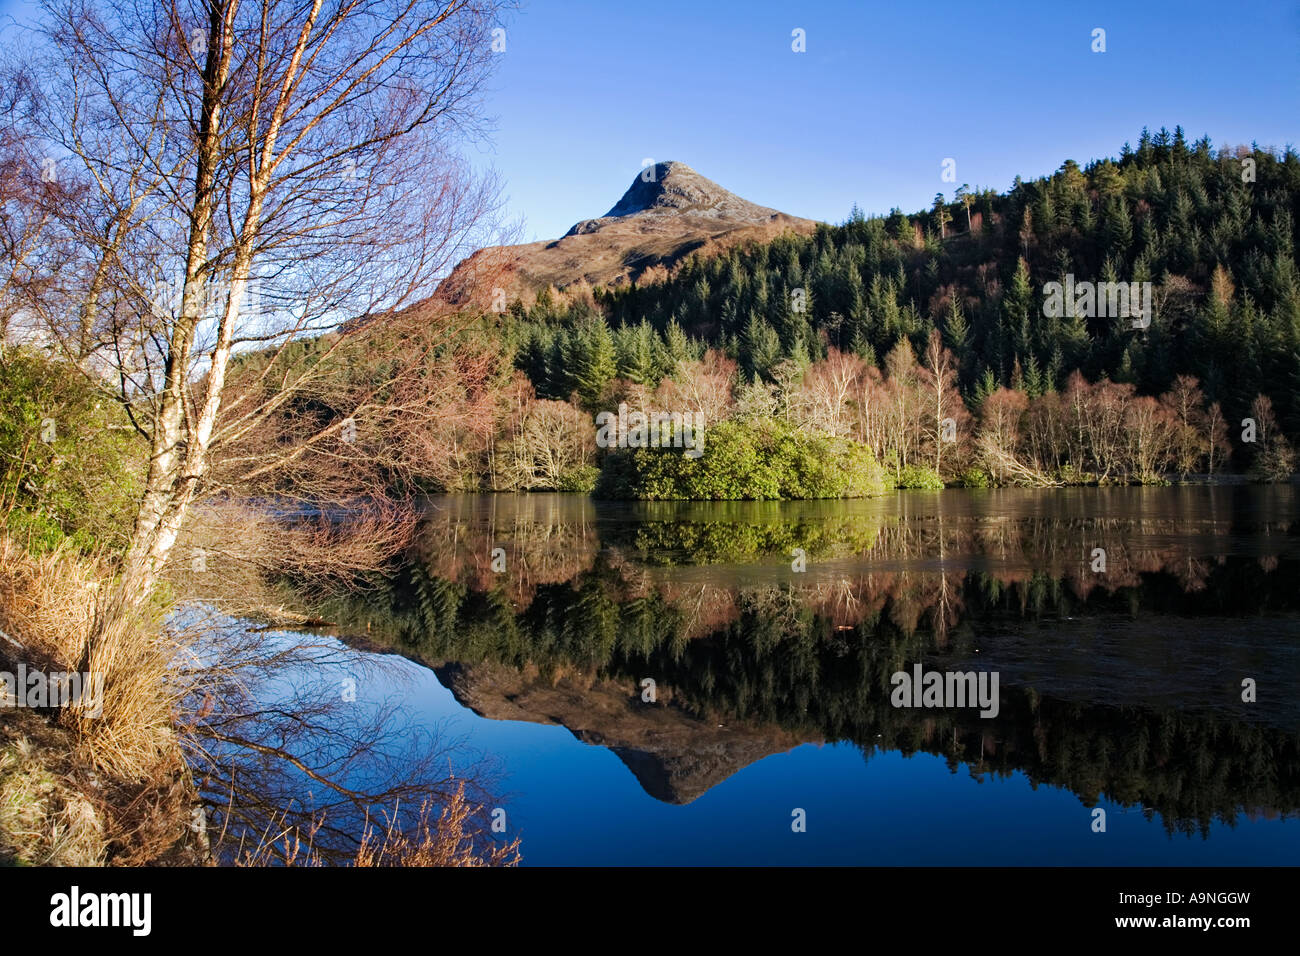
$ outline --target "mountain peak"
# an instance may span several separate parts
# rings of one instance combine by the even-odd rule
[[[501,289],[511,298],[529,299],[547,285],[562,290],[575,283],[611,286],[637,280],[656,265],[669,270],[689,255],[716,255],[742,242],[766,242],[788,231],[811,234],[818,224],[744,200],[680,162],[668,161],[648,166],[638,173],[619,201],[602,217],[579,221],[560,239],[481,249],[458,265],[440,285],[436,296],[451,304],[494,301]]]
[[[621,198],[603,217],[581,221],[573,226],[565,236],[594,232],[613,222],[635,216],[650,218],[685,215],[694,218],[736,224],[758,223],[768,221],[779,215],[775,210],[752,203],[739,197],[698,173],[684,162],[666,161],[643,168]]]
[[[682,210],[713,206],[728,199],[738,200],[733,194],[697,173],[683,162],[667,161],[646,167],[635,178],[618,203],[607,213],[606,217],[624,216],[656,209]]]

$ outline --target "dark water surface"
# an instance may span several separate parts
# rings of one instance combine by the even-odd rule
[[[495,760],[501,771],[500,804],[529,864],[1292,864],[1300,860],[1300,506],[1295,487],[1170,488],[912,492],[856,502],[609,504],[563,495],[447,497],[431,500],[419,546],[388,587],[321,609],[340,629],[404,656],[405,681],[362,684],[360,693],[378,698],[398,692],[409,715]],[[998,675],[997,717],[971,707],[895,707],[891,676],[919,664],[927,670]],[[1105,832],[1095,832],[1093,807],[1105,809]],[[1245,680],[1255,681],[1255,701],[1242,700]]]

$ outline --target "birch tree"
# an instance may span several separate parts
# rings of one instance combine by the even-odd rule
[[[59,165],[85,189],[85,201],[65,214],[63,235],[78,249],[81,266],[65,299],[29,303],[70,357],[109,376],[148,453],[148,470],[120,580],[125,604],[147,598],[196,502],[212,491],[212,470],[223,454],[291,407],[295,398],[331,368],[331,356],[381,322],[399,337],[404,330],[454,329],[451,317],[430,308],[409,309],[476,240],[494,205],[495,183],[470,172],[457,148],[483,131],[479,94],[492,63],[498,0],[145,0],[116,7],[90,0],[45,0],[46,24],[36,36],[29,68],[38,89],[27,118]],[[323,353],[303,369],[272,361],[231,388],[232,361],[251,349],[282,355],[293,341],[329,333]],[[341,435],[351,416],[299,431],[273,462],[259,461],[262,476]],[[358,409],[392,404],[394,389],[378,387],[357,394]],[[427,333],[405,362],[413,370],[438,341]],[[414,402],[409,389],[397,388],[402,403]]]

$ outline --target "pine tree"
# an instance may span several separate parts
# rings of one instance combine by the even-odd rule
[[[617,373],[621,377],[638,384],[653,385],[659,381],[659,363],[655,357],[657,337],[647,322],[643,321],[635,326],[624,326],[614,333]]]
[[[951,214],[949,213],[943,193],[936,193],[933,205],[932,212],[933,217],[939,232],[940,239],[945,238],[946,234],[945,231],[947,223],[951,222]]]
[[[563,385],[555,381],[551,363],[552,357],[555,350],[555,336],[546,326],[530,325],[526,340],[517,357],[516,363],[525,373],[534,385],[538,395],[542,397],[554,398],[563,396]]]
[[[1122,196],[1108,198],[1103,208],[1102,240],[1106,254],[1121,262],[1125,261],[1133,236],[1132,222],[1126,203]]]
[[[567,339],[569,347],[564,355],[569,385],[589,407],[598,400],[605,387],[617,374],[616,354],[613,338],[603,318],[599,317],[585,321]]]
[[[866,337],[856,333],[851,343],[851,350],[860,357],[870,366],[877,366],[878,364],[876,352],[872,344]]]
[[[954,291],[950,299],[949,307],[944,323],[943,333],[945,345],[954,351],[959,360],[964,362],[970,348],[970,330],[963,311],[960,298],[961,294],[959,289]]]
[[[1037,357],[1031,352],[1027,357],[1024,367],[1023,380],[1024,390],[1029,398],[1033,399],[1042,395],[1044,391],[1043,384],[1043,377]]]
[[[1030,283],[1030,276],[1027,262],[1022,257],[1018,264],[1003,298],[1003,326],[1010,334],[1011,351],[1015,353],[1023,353],[1029,346],[1029,316],[1033,306],[1033,295]]]
[[[1130,342],[1123,350],[1120,362],[1113,375],[1114,381],[1122,383],[1136,383],[1136,377],[1133,356],[1134,343]]]
[[[981,405],[985,399],[1000,387],[996,376],[992,369],[986,366],[976,384],[974,391],[974,403],[977,407]]]
[[[690,341],[674,315],[670,320],[664,335],[664,347],[667,365],[664,374],[670,374],[675,371],[679,362],[688,361],[694,357]]]
[[[765,378],[769,376],[773,367],[782,359],[782,346],[779,336],[769,323],[752,312],[741,343],[740,356],[741,364],[749,375],[757,375]]]
[[[891,210],[886,222],[889,234],[894,239],[906,246],[910,246],[913,238],[913,229],[910,219],[896,206]]]

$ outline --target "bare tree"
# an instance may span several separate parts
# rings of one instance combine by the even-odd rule
[[[934,465],[936,472],[941,471],[945,443],[956,443],[956,431],[969,417],[957,388],[958,364],[951,351],[943,346],[940,331],[931,329],[924,355],[924,364],[918,373],[925,397],[926,419],[926,433],[934,442]],[[951,437],[944,433],[951,428]]]
[[[1180,474],[1185,476],[1196,468],[1199,462],[1211,453],[1210,440],[1206,431],[1207,415],[1204,406],[1204,396],[1195,377],[1187,375],[1178,375],[1171,389],[1161,396],[1161,403],[1168,408],[1177,423],[1174,444],[1175,463]]]
[[[1224,462],[1231,455],[1232,447],[1228,440],[1228,427],[1219,402],[1213,402],[1206,411],[1206,432],[1208,465],[1209,473],[1213,476],[1216,463],[1221,458]]]
[[[27,120],[88,197],[64,217],[64,235],[84,265],[65,300],[31,304],[69,355],[110,371],[119,397],[148,450],[148,472],[120,582],[124,603],[140,602],[150,593],[197,499],[216,490],[215,469],[227,451],[295,410],[295,404],[338,367],[338,357],[382,323],[391,339],[408,329],[426,332],[394,373],[349,395],[355,406],[294,435],[273,457],[236,474],[263,480],[310,449],[334,441],[361,418],[438,407],[437,388],[421,390],[420,364],[441,350],[458,326],[446,312],[406,308],[472,244],[494,205],[495,183],[471,174],[453,147],[483,130],[477,97],[490,64],[497,0],[344,0],[340,3],[224,0],[142,1],[116,9],[84,0],[46,0],[47,20],[31,70],[40,85]],[[237,357],[257,349],[271,355],[256,375],[231,374]],[[291,363],[292,343],[306,338],[320,343],[311,363]]]
[[[734,388],[737,372],[736,362],[717,350],[710,348],[699,361],[685,360],[678,363],[671,376],[663,381],[656,391],[655,400],[663,409],[689,411],[704,415],[705,422],[712,423],[725,419],[734,401]]]
[[[27,311],[27,303],[48,296],[66,262],[62,260],[67,248],[54,240],[53,222],[59,209],[68,205],[54,166],[44,160],[38,139],[23,123],[32,93],[32,78],[19,68],[6,69],[0,91],[0,355],[11,338],[27,337],[31,330],[15,328],[14,322]]]
[[[886,431],[888,447],[896,456],[896,468],[906,468],[909,463],[909,456],[920,451],[924,401],[914,352],[910,343],[905,337],[901,336],[885,358],[885,369],[887,377],[885,385],[887,422]]]
[[[1027,469],[1017,459],[1016,452],[1021,436],[1021,424],[1029,405],[1027,397],[1021,392],[1000,387],[985,398],[980,407],[980,421],[976,442],[981,462],[999,483],[1022,480]]]
[[[831,348],[825,360],[813,363],[804,378],[798,395],[802,422],[835,435],[847,435],[853,432],[853,396],[861,390],[867,367],[860,357]]]

